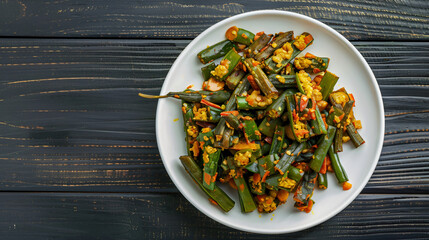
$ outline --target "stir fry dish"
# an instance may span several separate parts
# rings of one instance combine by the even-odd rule
[[[328,185],[327,173],[332,172],[344,190],[349,190],[352,186],[337,153],[343,151],[343,144],[350,141],[356,148],[366,143],[356,129],[362,129],[361,121],[354,117],[355,97],[343,88],[333,90],[339,77],[327,70],[331,59],[325,56],[317,56],[305,51],[315,40],[311,34],[306,32],[295,36],[293,31],[268,34],[261,32],[255,34],[247,30],[233,26],[225,32],[226,39],[208,47],[196,55],[203,65],[201,69],[202,79],[202,90],[197,91],[188,88],[181,92],[171,92],[164,96],[139,95],[146,98],[157,98],[170,97],[182,100],[182,108],[187,155],[180,157],[181,163],[197,185],[206,193],[210,201],[225,211],[231,210],[236,203],[218,186],[223,183],[235,189],[238,193],[241,211],[247,213],[256,210],[262,213],[272,213],[292,195],[295,208],[306,213],[310,212],[315,203],[312,199],[315,188],[326,189]]]

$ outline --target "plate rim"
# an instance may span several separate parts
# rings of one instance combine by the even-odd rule
[[[156,118],[156,134],[157,146],[165,169],[176,187],[185,198],[196,208],[208,217],[225,226],[242,231],[261,234],[282,234],[296,232],[311,228],[324,222],[335,216],[352,203],[365,187],[373,174],[380,157],[384,141],[385,127],[384,106],[380,89],[373,72],[369,65],[359,51],[341,34],[326,24],[318,20],[305,15],[289,11],[281,10],[261,10],[251,11],[235,15],[224,19],[214,24],[202,32],[185,47],[173,63],[163,83],[160,94],[166,94],[167,85],[166,80],[172,78],[173,73],[178,66],[180,61],[184,57],[191,47],[213,29],[222,24],[241,18],[257,15],[273,14],[296,18],[308,21],[321,27],[335,36],[348,46],[348,48],[354,52],[367,71],[376,93],[376,98],[380,107],[379,118],[380,129],[379,136],[380,140],[376,149],[375,159],[372,164],[369,172],[363,180],[364,184],[359,187],[357,191],[332,212],[313,222],[302,226],[283,230],[279,230],[242,228],[234,225],[228,225],[213,215],[207,210],[199,206],[191,197],[184,194],[184,187],[176,182],[177,181],[165,163],[162,149],[164,148],[160,141],[159,131],[160,127],[158,116],[161,114],[158,105],[164,99],[159,99],[157,103]]]

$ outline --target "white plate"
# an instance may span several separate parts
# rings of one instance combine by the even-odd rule
[[[237,193],[228,186],[223,187],[236,203],[235,207],[229,212],[225,213],[219,208],[208,202],[207,197],[191,179],[185,171],[180,162],[179,156],[186,155],[183,126],[180,101],[173,99],[161,99],[158,103],[156,122],[157,143],[165,167],[172,180],[183,195],[198,209],[211,218],[227,226],[240,230],[257,233],[273,234],[294,232],[314,226],[327,220],[337,214],[352,202],[365,186],[373,172],[378,161],[382,146],[384,134],[384,110],[380,91],[373,73],[364,59],[351,43],[330,27],[314,19],[298,14],[289,12],[272,10],[264,10],[240,14],[224,20],[208,28],[190,43],[179,56],[171,68],[162,87],[161,94],[165,94],[170,91],[181,91],[189,85],[193,84],[196,89],[200,89],[202,82],[200,69],[202,65],[197,58],[197,53],[206,47],[224,39],[225,30],[234,25],[251,31],[255,33],[261,31],[268,33],[293,30],[296,35],[306,32],[312,33],[315,42],[305,50],[319,56],[325,56],[330,57],[331,61],[328,69],[340,77],[335,89],[344,87],[353,94],[356,100],[355,116],[362,121],[363,129],[359,131],[367,143],[356,149],[349,144],[345,144],[343,153],[338,154],[353,186],[350,191],[343,191],[341,186],[337,183],[334,174],[329,174],[329,186],[327,190],[315,190],[313,197],[315,204],[311,213],[307,214],[296,210],[293,206],[293,200],[290,195],[287,203],[279,207],[273,214],[260,214],[256,211],[249,214],[241,213]]]

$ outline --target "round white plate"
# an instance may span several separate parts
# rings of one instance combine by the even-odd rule
[[[315,204],[311,213],[307,214],[296,210],[293,206],[294,201],[290,195],[287,203],[279,207],[273,214],[261,214],[256,211],[249,214],[241,213],[237,193],[228,186],[222,187],[235,201],[235,206],[230,212],[226,213],[208,201],[207,197],[186,172],[180,162],[179,156],[187,154],[185,143],[180,101],[173,99],[160,99],[158,103],[156,122],[157,143],[165,167],[170,177],[182,194],[198,209],[211,218],[227,226],[240,230],[257,233],[272,234],[295,232],[314,226],[327,220],[337,214],[352,202],[365,186],[374,170],[381,152],[384,134],[384,110],[380,91],[375,78],[369,66],[361,55],[350,42],[337,32],[325,24],[306,16],[290,12],[271,10],[264,10],[240,14],[224,20],[210,27],[193,40],[183,51],[172,66],[162,87],[161,94],[165,94],[170,91],[181,91],[193,83],[195,89],[200,89],[202,84],[202,78],[200,70],[202,66],[197,57],[197,53],[206,47],[225,39],[224,34],[229,27],[235,25],[253,32],[275,33],[293,30],[296,36],[304,32],[310,32],[314,38],[314,43],[304,51],[320,56],[325,56],[331,59],[328,70],[334,73],[340,77],[335,89],[343,87],[353,94],[356,100],[355,116],[362,121],[363,129],[359,131],[367,143],[356,149],[349,143],[345,144],[343,153],[338,154],[353,186],[350,191],[343,191],[341,186],[337,183],[334,174],[328,174],[329,186],[327,190],[315,190],[313,197]]]

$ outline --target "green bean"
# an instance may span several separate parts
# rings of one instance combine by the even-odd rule
[[[315,184],[317,180],[317,176],[318,176],[317,172],[311,171],[304,173],[304,175],[303,180],[297,189],[294,196],[294,200],[299,203],[306,205],[312,199],[310,199],[313,194],[314,188],[315,188]]]
[[[233,114],[226,114],[228,115],[223,115],[222,118],[226,120],[226,121],[233,129],[238,130],[240,127],[241,122],[240,121],[238,117]]]
[[[337,130],[334,141],[334,146],[335,152],[341,152],[343,151],[343,147],[342,146],[343,142],[342,137],[343,139],[344,126],[347,120],[353,106],[354,102],[355,101],[351,100],[346,103],[345,104],[343,109],[344,115],[337,127]]]
[[[226,128],[224,132],[223,136],[221,140],[221,147],[225,148],[225,149],[230,147],[231,145],[232,147],[232,136],[234,132],[234,129]]]
[[[304,174],[304,171],[292,166],[290,166],[287,170],[287,171],[284,175],[280,174],[276,174],[266,178],[266,179],[265,183],[270,187],[274,189],[274,190],[283,189],[289,192],[291,192],[301,180]],[[286,178],[290,179],[294,181],[295,181],[295,185],[293,185],[289,187],[282,186],[281,182],[285,180]]]
[[[193,109],[193,104],[192,104],[184,102],[182,104],[182,113],[184,124],[185,140],[186,144],[187,152],[189,156],[194,156],[191,152],[191,144],[195,139],[189,134],[188,130],[189,128],[190,132],[194,131],[197,132],[198,130],[198,126],[192,122],[193,114],[193,112],[192,107]]]
[[[288,93],[290,93],[290,91],[286,90],[270,105],[267,107],[265,112],[267,116],[271,117],[272,118],[279,118],[283,113],[286,108],[286,100],[285,98]]]
[[[270,175],[274,174],[275,171],[274,166],[275,166],[274,162],[276,159],[276,155],[268,155],[264,157],[258,159],[258,166],[260,175],[263,176],[265,175],[268,170]]]
[[[236,97],[247,91],[250,87],[250,83],[246,80],[242,80],[231,95],[229,99],[225,105],[225,111],[231,111],[235,109],[236,107]],[[226,126],[226,122],[225,119],[220,119],[217,125],[214,130],[214,133],[216,137],[216,147],[220,147],[220,141],[222,138],[222,136]]]
[[[320,112],[317,106],[316,105],[315,114],[315,119],[310,120],[310,123],[311,127],[316,135],[325,134],[327,133],[326,127]],[[317,104],[314,102],[312,102],[312,104]]]

